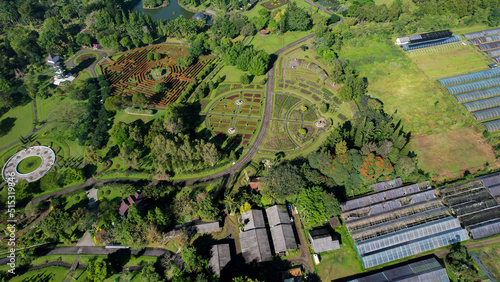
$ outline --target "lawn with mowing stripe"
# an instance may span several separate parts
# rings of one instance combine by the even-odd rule
[[[16,107],[10,110],[2,116],[0,118],[0,147],[6,146],[14,142],[18,141],[20,136],[25,136],[29,134],[33,128],[34,117],[33,104],[34,103],[30,102],[25,105]]]

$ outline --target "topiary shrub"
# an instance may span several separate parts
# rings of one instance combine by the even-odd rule
[[[76,196],[75,199],[75,201],[79,201],[80,200],[80,196]]]
[[[111,192],[109,189],[105,191],[105,195],[109,195]]]
[[[301,112],[302,111],[304,112],[308,110],[308,107],[305,105],[304,104],[301,108]]]
[[[298,134],[301,135],[306,135],[307,131],[305,128],[301,128],[300,130],[299,128]]]
[[[115,167],[115,169],[119,169],[120,168],[120,164],[116,164]]]

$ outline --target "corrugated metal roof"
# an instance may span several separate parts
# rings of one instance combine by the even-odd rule
[[[265,227],[265,223],[263,214],[262,210],[257,210],[253,209],[251,210],[242,214],[242,219],[244,226],[244,231],[247,231],[256,228],[263,228]]]
[[[240,244],[242,255],[246,262],[247,263],[251,263],[252,261],[259,262],[268,261],[272,260],[271,249],[266,229],[253,229],[253,230],[242,232],[239,235]]]
[[[220,274],[223,268],[231,261],[231,257],[229,244],[220,244],[212,246],[211,251],[211,256],[210,260],[208,264],[214,273],[220,276]]]
[[[278,253],[283,252],[287,250],[293,249],[297,249],[297,245],[292,225],[288,224],[279,224],[281,225],[274,226],[270,228],[272,240],[275,252]]]
[[[288,212],[285,206],[279,205],[275,205],[266,209],[267,219],[268,217],[269,226],[271,227],[275,226],[279,224],[289,224],[291,223]]]

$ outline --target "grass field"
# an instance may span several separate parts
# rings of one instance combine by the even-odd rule
[[[33,106],[34,105],[30,102],[25,105],[16,107],[10,110],[6,113],[0,118],[0,147],[6,146],[14,142],[18,141],[20,136],[25,136],[30,133],[33,127],[34,115]]]
[[[91,72],[85,69],[83,70],[81,70],[78,74],[78,76],[77,80],[85,80],[89,78],[92,78],[92,76]]]
[[[457,175],[461,175],[467,170],[472,173],[484,167],[486,163],[494,164],[496,159],[492,146],[488,143],[481,133],[476,133],[473,127],[465,127],[441,133],[430,135],[423,135],[415,136],[411,141],[411,146],[415,151],[419,159],[419,165],[422,164],[426,171],[430,173],[434,180],[444,180]]]
[[[270,54],[291,43],[310,34],[310,32],[304,31],[297,31],[293,32],[287,32],[283,34],[279,35],[274,35],[272,34],[267,36],[263,36],[259,34],[252,37],[247,43],[247,45],[254,45],[256,50],[263,50]]]
[[[445,93],[438,85],[435,80],[431,79],[408,58],[400,48],[394,45],[392,41],[377,41],[372,39],[356,38],[345,47],[340,55],[350,60],[356,67],[360,74],[367,77],[369,82],[368,95],[380,99],[384,104],[385,111],[402,120],[404,130],[416,138],[426,138],[428,142],[411,142],[411,150],[416,152],[418,157],[423,157],[419,162],[419,167],[425,171],[433,173],[439,179],[460,177],[462,171],[468,169],[472,166],[478,168],[487,161],[491,159],[491,154],[487,149],[481,148],[480,143],[472,139],[467,146],[456,145],[454,149],[446,149],[449,142],[444,143],[448,135],[454,136],[453,130],[461,129],[461,136],[479,136],[476,128],[477,124],[456,102],[450,95]],[[454,165],[447,163],[436,163],[437,159],[433,159],[432,156],[438,156],[445,160],[453,160]],[[475,153],[480,153],[472,158],[478,161],[471,164],[471,155]],[[442,54],[436,54],[446,57],[446,53]]]
[[[497,280],[500,280],[500,245],[495,245],[497,246],[491,246],[483,248],[476,250],[477,253],[481,260],[483,264]]]
[[[448,44],[451,49],[444,52],[430,52],[425,54],[410,56],[411,59],[429,78],[434,80],[447,77],[478,71],[489,69],[488,65],[492,62],[473,47],[469,45],[464,45],[460,42],[456,42],[458,43]],[[409,52],[418,51],[420,50],[413,50]]]

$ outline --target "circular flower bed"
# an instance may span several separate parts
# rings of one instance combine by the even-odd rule
[[[18,164],[17,168],[16,168],[19,173],[23,174],[27,174],[32,172],[39,168],[42,163],[42,158],[38,156],[31,156],[24,159]]]

